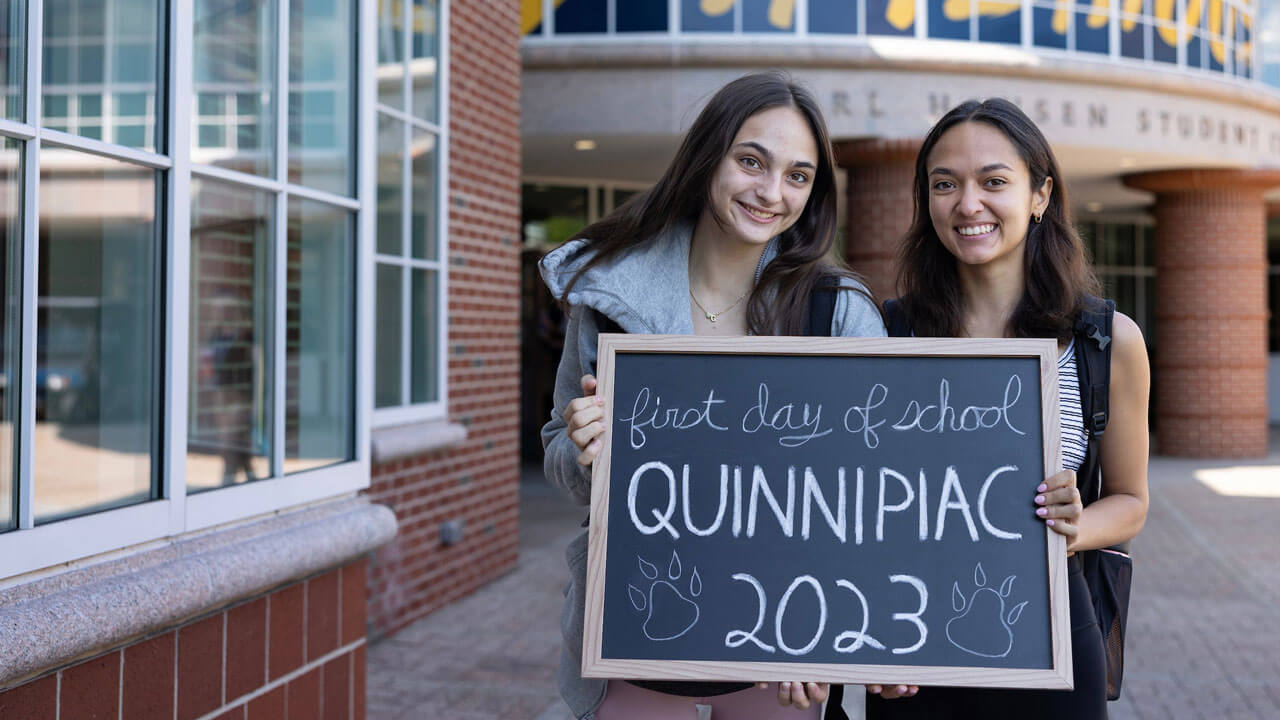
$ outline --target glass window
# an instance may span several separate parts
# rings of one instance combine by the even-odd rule
[[[156,152],[161,142],[158,132],[163,116],[160,65],[163,47],[160,32],[168,25],[165,16],[167,3],[160,0],[116,0],[112,3],[50,0],[44,4],[44,41],[43,92],[46,99],[76,95],[80,101],[70,106],[66,122],[53,126],[67,132]],[[130,106],[130,115],[125,123],[110,114],[102,98],[119,93],[142,94],[144,115],[136,116],[137,103]]]
[[[855,34],[859,33],[857,4],[847,2],[843,0],[809,0],[809,33]]]
[[[411,230],[413,258],[433,260],[438,259],[436,222],[438,216],[436,211],[437,189],[437,167],[436,136],[431,131],[415,130],[410,151],[412,158],[412,177]]]
[[[1139,3],[1129,3],[1124,6],[1124,11],[1120,17],[1120,54],[1125,57],[1137,59],[1142,59],[1146,57],[1146,44],[1150,26],[1147,17],[1138,15],[1139,9]],[[1150,11],[1150,0],[1141,0],[1141,11],[1148,16]]]
[[[973,10],[967,3],[958,3],[946,0],[929,0],[928,9],[928,34],[929,38],[944,39],[969,40],[970,35],[970,15]],[[894,9],[891,5],[887,10],[891,13]]]
[[[26,29],[25,2],[8,2],[0,12],[0,118],[20,121],[24,118],[25,56],[25,35]]]
[[[403,64],[405,57],[404,51],[403,14],[404,4],[403,0],[380,0],[378,11],[378,57],[377,84],[378,102],[400,110],[405,106],[403,81],[405,69]]]
[[[350,195],[353,186],[351,161],[354,144],[353,100],[354,92],[354,4],[352,0],[330,0],[326,2],[296,2],[290,4],[289,107],[289,182],[342,195]]]
[[[42,151],[36,361],[36,400],[32,466],[35,521],[45,522],[156,498],[152,467],[156,429],[156,396],[160,375],[156,359],[157,173],[149,169],[49,145]]]
[[[376,253],[400,256],[403,252],[403,178],[405,124],[383,114],[379,114],[378,125]]]
[[[14,469],[14,420],[18,418],[16,372],[20,357],[17,351],[19,332],[17,321],[20,293],[19,278],[21,274],[22,222],[21,212],[22,142],[4,137],[0,142],[0,212],[4,213],[0,226],[0,302],[4,303],[0,311],[0,532],[16,527]]]
[[[441,314],[439,294],[438,271],[427,269],[412,269],[411,316],[412,320],[411,375],[412,403],[434,402],[439,399],[438,379],[439,319]]]
[[[683,32],[732,32],[734,28],[734,8],[735,0],[681,0],[682,11],[681,16],[681,27]],[[556,28],[559,33],[559,26],[558,21]]]
[[[666,32],[668,28],[668,4],[664,2],[653,2],[653,0],[614,0],[616,5],[615,10],[616,31],[620,33],[639,32]]]
[[[1176,24],[1165,22],[1157,22],[1154,26],[1152,37],[1152,56],[1156,61],[1177,64],[1178,28]]]
[[[743,16],[742,23],[743,31],[752,33],[787,32],[795,32],[795,3],[776,0],[742,0],[743,6],[742,10]]]
[[[351,212],[309,200],[290,198],[288,212],[286,341],[285,352],[285,473],[292,473],[354,459],[354,386],[354,222]]]
[[[1021,11],[1019,2],[995,1],[989,0],[981,5],[978,23],[978,37],[979,41],[1012,44],[1021,44]]]
[[[398,406],[404,403],[403,392],[403,301],[404,291],[403,280],[405,268],[381,262],[376,264],[375,355],[375,408]]]
[[[1106,0],[1095,0],[1090,4],[1084,0],[1077,0],[1077,8],[1083,8],[1087,6],[1088,10],[1082,9],[1075,14],[1075,40],[1076,50],[1104,54],[1110,53],[1109,21],[1109,6]]]
[[[554,27],[556,34],[569,33],[604,33],[607,29],[607,0],[562,0],[556,3],[554,14]]]
[[[273,388],[271,348],[272,308],[269,252],[273,243],[271,194],[211,180],[195,179],[192,184],[190,272],[189,352],[187,488],[193,492],[269,477]]]
[[[915,8],[913,2],[901,2],[897,0],[866,0],[866,9],[867,35],[896,35],[909,36],[914,35],[915,17]]]
[[[1036,46],[1061,49],[1066,49],[1068,36],[1067,25],[1068,13],[1064,10],[1052,7],[1037,6],[1033,10],[1033,42]]]
[[[193,62],[194,76],[194,120],[199,126],[199,151],[193,153],[193,162],[220,166],[262,176],[273,175],[276,53],[275,3],[265,0],[254,2],[239,0],[196,0],[194,7],[195,20]],[[125,114],[122,108],[117,107],[117,114]]]
[[[437,0],[414,0],[412,8],[413,14],[413,60],[410,65],[412,115],[433,122],[437,121],[438,107],[438,96],[439,12]]]

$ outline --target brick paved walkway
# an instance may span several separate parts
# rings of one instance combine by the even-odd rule
[[[1146,529],[1133,543],[1136,567],[1124,697],[1110,706],[1113,720],[1280,718],[1280,454],[1280,432],[1273,432],[1271,458],[1245,463],[1191,461],[1156,458],[1151,463],[1152,500]],[[557,697],[554,676],[559,649],[558,622],[565,574],[562,551],[584,516],[535,477],[522,483],[521,556],[519,569],[466,599],[436,613],[370,648],[368,659],[369,719],[374,720],[467,720],[483,718],[569,720],[569,714]],[[854,691],[850,708],[852,717],[861,717],[860,695]]]

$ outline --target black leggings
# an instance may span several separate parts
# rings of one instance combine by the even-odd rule
[[[888,720],[996,718],[1035,718],[1039,720],[1103,720],[1107,718],[1104,657],[1100,631],[1095,616],[1080,560],[1077,554],[1069,559],[1069,588],[1074,688],[1071,692],[1048,690],[1018,690],[975,688],[924,687],[915,697],[887,700],[875,695],[867,694],[867,720]]]

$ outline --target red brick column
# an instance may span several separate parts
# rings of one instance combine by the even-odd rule
[[[1154,364],[1157,449],[1161,454],[1196,457],[1250,457],[1266,455],[1268,442],[1267,389],[1266,207],[1262,197],[1265,189],[1280,185],[1280,171],[1222,170],[1176,170],[1144,173],[1124,178],[1127,186],[1156,193],[1156,318]]]
[[[846,259],[854,269],[866,278],[877,297],[882,300],[896,296],[897,257],[900,241],[912,223],[914,162],[920,144],[919,140],[856,140],[836,143],[836,162],[848,172],[846,204],[848,237]]]

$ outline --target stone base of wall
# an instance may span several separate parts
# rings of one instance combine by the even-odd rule
[[[0,694],[0,718],[7,720],[300,720],[363,720],[365,716],[365,644],[367,560],[361,560],[286,586],[159,634],[52,672]]]

